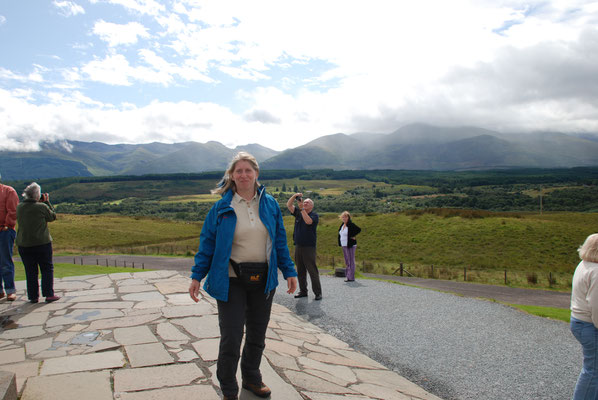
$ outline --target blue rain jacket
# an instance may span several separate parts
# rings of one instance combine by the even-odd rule
[[[195,256],[195,264],[192,268],[191,278],[201,282],[205,277],[204,290],[214,298],[221,301],[228,301],[229,281],[229,262],[236,223],[236,215],[231,203],[234,194],[232,190],[227,190],[219,201],[215,203],[209,212],[204,222],[200,237],[199,249]],[[278,286],[278,269],[280,269],[285,279],[298,276],[287,247],[287,238],[279,205],[273,197],[265,192],[265,187],[261,186],[258,190],[259,200],[259,215],[268,232],[271,242],[271,251],[267,258],[269,265],[265,293],[269,292]]]

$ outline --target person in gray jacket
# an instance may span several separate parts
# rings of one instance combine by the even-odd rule
[[[53,302],[61,298],[54,294],[53,283],[53,259],[52,240],[47,223],[56,220],[56,214],[50,202],[48,193],[41,194],[41,187],[35,181],[25,188],[23,195],[24,199],[17,207],[17,218],[18,228],[16,238],[16,242],[20,256],[25,268],[27,285],[27,293],[30,303],[37,303],[39,298],[38,267],[41,272],[41,289],[47,303]]]

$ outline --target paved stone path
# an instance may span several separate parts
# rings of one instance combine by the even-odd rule
[[[0,300],[0,371],[15,372],[21,400],[87,400],[220,399],[220,392],[214,376],[219,334],[215,300],[202,291],[200,303],[194,304],[187,293],[189,278],[173,270],[152,271],[72,277],[55,280],[55,291],[63,298],[54,303],[29,304],[26,300],[23,281],[17,282],[18,300],[12,303]],[[262,369],[264,380],[273,390],[272,399],[286,400],[385,399],[439,399],[303,319],[278,304],[274,304],[267,337]],[[247,391],[241,390],[240,399],[258,399]]]

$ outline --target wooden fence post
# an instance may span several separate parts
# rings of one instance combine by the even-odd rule
[[[400,276],[403,276],[403,263],[400,263]]]
[[[467,267],[464,267],[464,281],[467,281]]]

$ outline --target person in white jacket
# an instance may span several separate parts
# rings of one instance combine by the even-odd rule
[[[570,328],[572,333],[582,346],[583,358],[583,365],[574,390],[573,400],[598,399],[598,234],[592,234],[586,238],[584,243],[578,250],[581,261],[576,268],[572,283]]]

